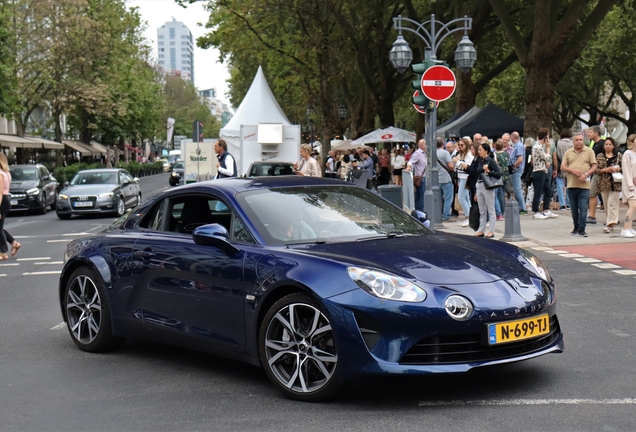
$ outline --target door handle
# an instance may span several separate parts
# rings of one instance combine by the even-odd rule
[[[147,250],[143,250],[135,251],[135,255],[136,255],[142,258],[151,258],[156,256],[156,254],[150,249],[145,249]]]

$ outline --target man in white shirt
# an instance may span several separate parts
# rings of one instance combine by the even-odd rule
[[[237,170],[235,161],[233,157],[227,150],[227,143],[221,139],[216,141],[214,145],[214,150],[217,155],[218,162],[217,163],[217,174],[215,178],[216,179],[231,177],[237,177]]]

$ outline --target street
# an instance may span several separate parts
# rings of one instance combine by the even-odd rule
[[[565,337],[565,352],[511,365],[474,370],[464,375],[386,379],[358,384],[328,403],[302,403],[284,399],[258,368],[222,358],[155,343],[128,340],[121,350],[103,355],[81,352],[73,343],[62,320],[57,296],[58,278],[67,241],[107,228],[113,217],[83,217],[60,222],[53,211],[44,215],[12,214],[5,227],[23,244],[16,258],[0,264],[0,344],[0,431],[87,431],[91,430],[172,431],[200,430],[243,431],[301,430],[306,431],[420,431],[424,430],[463,431],[633,431],[636,427],[636,377],[632,371],[636,352],[635,273],[623,257],[634,254],[634,244],[621,245],[622,254],[600,253],[593,248],[533,248],[555,279],[558,288],[559,318]],[[144,199],[169,187],[167,173],[140,179]]]

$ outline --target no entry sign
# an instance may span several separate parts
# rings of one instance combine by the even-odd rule
[[[430,100],[440,102],[446,100],[452,96],[456,87],[456,81],[454,73],[448,67],[437,65],[426,70],[422,76],[421,85],[424,95]]]

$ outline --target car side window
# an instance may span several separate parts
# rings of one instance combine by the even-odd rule
[[[169,200],[166,215],[169,219],[163,226],[167,231],[190,235],[198,227],[208,224],[217,223],[223,226],[231,233],[231,229],[232,213],[228,206],[222,201],[214,197],[202,195],[185,195],[187,196],[176,197]]]
[[[255,243],[254,239],[245,226],[241,220],[235,215],[233,219],[233,229],[232,231],[233,235],[233,239],[238,242],[251,243]]]
[[[158,231],[163,230],[162,223],[163,219],[163,215],[165,212],[165,208],[167,205],[167,200],[165,199],[156,203],[146,215],[142,219],[139,224],[140,228],[144,228]]]
[[[125,180],[125,176],[123,172],[119,172],[119,184],[122,185],[123,185]]]
[[[47,178],[45,177],[49,175],[48,170],[44,167],[40,167],[40,174],[42,179]]]

